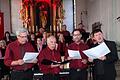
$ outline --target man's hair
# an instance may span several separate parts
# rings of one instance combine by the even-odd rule
[[[81,35],[81,33],[79,29],[74,29],[72,33],[72,35],[75,31],[79,31]]]
[[[97,29],[93,30],[91,34],[92,34],[93,37],[94,35],[94,34],[99,32],[103,33],[101,29]]]
[[[56,37],[52,35],[51,34],[48,38],[47,36],[47,44],[49,42],[51,38],[55,38],[56,40]]]
[[[17,29],[16,34],[16,36],[20,35],[20,33],[23,33],[26,32],[28,36],[28,34],[29,34],[27,29],[23,27],[19,27],[21,28]]]
[[[61,26],[67,27],[65,24]]]

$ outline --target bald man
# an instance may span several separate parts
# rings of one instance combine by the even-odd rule
[[[59,74],[61,66],[60,64],[52,64],[48,65],[42,64],[43,59],[45,59],[56,62],[60,62],[61,60],[60,54],[57,50],[56,52],[56,38],[53,36],[49,36],[47,39],[47,47],[41,51],[39,57],[38,55],[38,59],[39,67],[40,69],[43,74],[43,80],[59,80]]]

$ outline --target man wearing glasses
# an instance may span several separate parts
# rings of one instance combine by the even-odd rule
[[[33,75],[32,68],[34,64],[32,63],[37,63],[37,60],[35,60],[31,63],[25,63],[23,60],[23,59],[25,52],[33,52],[34,50],[33,46],[28,42],[28,37],[27,39],[28,33],[27,29],[21,27],[21,28],[16,31],[17,40],[13,42],[12,42],[9,44],[8,45],[6,50],[5,57],[4,61],[5,65],[9,66],[12,70],[11,71],[11,80],[34,80],[32,79]]]
[[[88,49],[88,46],[84,43],[81,41],[81,38],[82,36],[79,30],[78,29],[74,29],[76,30],[73,30],[72,35],[73,33],[73,40],[74,42],[69,45],[68,46],[69,51],[70,50],[79,51],[80,55],[81,55],[82,59],[75,59],[71,57],[70,58],[68,54],[66,51],[67,54],[65,54],[65,58],[69,60],[71,60],[70,63],[70,80],[87,80],[87,68],[88,64],[87,66],[87,61],[88,57],[81,51]]]

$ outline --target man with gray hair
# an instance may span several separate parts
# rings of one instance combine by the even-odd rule
[[[60,80],[59,77],[60,68],[63,68],[63,65],[50,63],[50,65],[49,63],[48,65],[49,61],[57,62],[55,63],[60,62],[61,62],[61,59],[60,54],[56,49],[56,38],[53,36],[49,36],[47,39],[47,47],[45,48],[41,51],[39,57],[38,55],[38,59],[39,67],[41,71],[44,75],[43,76],[43,80]],[[41,63],[45,60],[48,60],[46,65],[45,63]]]
[[[27,29],[26,29],[22,27],[16,31],[17,40],[13,42],[12,42],[9,44],[8,45],[6,49],[4,60],[5,65],[10,67],[12,69],[11,72],[11,80],[33,80],[32,77],[33,79],[33,75],[32,68],[34,64],[32,63],[37,63],[37,60],[36,60],[31,63],[25,63],[23,59],[25,52],[33,52],[34,50],[33,46],[28,42],[28,33]]]

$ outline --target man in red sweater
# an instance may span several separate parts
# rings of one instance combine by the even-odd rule
[[[70,80],[87,80],[87,61],[88,57],[81,51],[88,49],[88,46],[86,44],[81,41],[81,39],[82,35],[78,29],[73,30],[73,34],[72,32],[73,36],[73,40],[74,42],[69,45],[68,44],[68,49],[71,50],[78,50],[82,58],[83,59],[74,59],[70,57],[69,58],[68,52],[66,55],[65,53],[65,58],[71,60],[70,63],[69,67],[70,65]]]
[[[43,76],[43,80],[59,80],[59,76],[60,68],[64,67],[62,66],[64,65],[56,64],[52,64],[54,63],[49,64],[45,65],[47,64],[42,64],[43,60],[46,60],[44,59],[55,62],[60,62],[61,60],[60,54],[57,50],[56,52],[56,38],[53,36],[51,36],[47,38],[47,47],[41,51],[39,56],[38,59],[39,67],[41,71],[44,75]]]
[[[12,70],[11,75],[11,80],[33,80],[33,75],[32,68],[34,64],[32,63],[37,63],[37,60],[35,60],[31,63],[25,63],[23,59],[25,52],[33,52],[34,50],[33,46],[28,42],[28,38],[26,37],[28,37],[28,33],[27,29],[23,28],[21,28],[16,31],[17,39],[16,41],[12,42],[9,44],[8,45],[6,49],[4,60],[5,65],[9,66]]]

